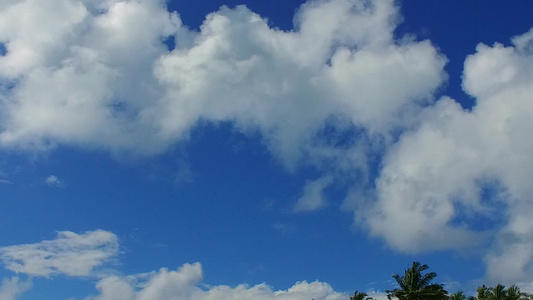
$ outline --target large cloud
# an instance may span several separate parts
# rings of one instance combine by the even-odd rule
[[[387,134],[389,130],[403,124],[402,116],[419,103],[429,98],[431,93],[443,80],[442,68],[445,61],[428,42],[406,42],[398,45],[392,38],[397,12],[389,1],[368,2],[338,0],[314,2],[303,7],[296,18],[298,31],[286,32],[270,28],[265,21],[242,6],[232,10],[225,8],[216,13],[209,15],[191,48],[177,50],[160,58],[155,72],[166,89],[162,105],[154,106],[154,114],[161,118],[161,134],[174,137],[185,131],[200,119],[215,121],[232,120],[244,131],[260,130],[270,150],[290,167],[306,155],[322,155],[323,139],[316,140],[316,134],[332,120],[336,126],[356,126],[373,134]]]
[[[43,276],[48,277],[53,275],[62,274],[70,276],[87,276],[92,275],[95,268],[100,266],[115,256],[118,251],[118,238],[112,233],[100,230],[78,234],[68,231],[59,232],[56,239],[48,241],[44,241],[34,244],[29,244],[10,246],[0,248],[0,258],[7,269],[17,273],[27,274],[33,276]]]
[[[296,31],[285,32],[268,26],[266,21],[243,6],[233,9],[223,8],[207,17],[199,33],[182,26],[178,16],[167,12],[161,0],[126,1],[99,1],[61,0],[51,6],[34,0],[19,0],[3,5],[0,10],[0,41],[6,45],[7,54],[0,58],[0,79],[3,85],[1,108],[0,146],[30,149],[45,149],[58,144],[78,145],[139,153],[159,153],[173,143],[185,138],[192,127],[200,121],[233,121],[242,131],[259,130],[272,152],[290,167],[294,167],[304,155],[332,155],[314,135],[331,120],[343,120],[338,125],[359,127],[371,134],[383,134],[404,123],[403,117],[428,98],[444,79],[443,66],[445,61],[429,42],[394,41],[393,34],[398,16],[392,1],[366,1],[346,0],[314,1],[302,6],[295,20]],[[175,37],[177,48],[169,54],[162,41],[168,37]],[[21,15],[28,16],[20,26],[14,26]]]
[[[399,141],[389,152],[383,163],[383,169],[376,183],[375,202],[363,204],[368,208],[363,218],[373,234],[384,237],[392,246],[403,251],[416,252],[421,250],[464,247],[480,241],[483,236],[489,235],[497,238],[486,241],[493,244],[486,257],[489,279],[508,283],[533,279],[533,270],[530,266],[533,261],[533,201],[533,188],[530,180],[533,176],[533,141],[531,134],[533,130],[533,54],[531,48],[533,31],[513,39],[514,47],[478,45],[476,53],[468,57],[465,63],[463,83],[464,90],[478,101],[471,111],[464,110],[451,99],[442,99],[433,107],[428,108],[423,112],[420,126],[414,131],[404,134]]]
[[[157,139],[151,140],[155,129],[138,115],[140,111],[153,103],[160,93],[156,79],[151,75],[153,62],[167,49],[162,42],[163,38],[178,31],[180,22],[176,14],[169,14],[159,1],[86,1],[64,0],[52,2],[28,1],[12,1],[0,10],[0,41],[6,45],[7,54],[0,58],[0,83],[3,87],[0,143],[3,147],[12,146],[34,149],[48,148],[57,144],[68,144],[107,148],[113,150],[126,149],[141,153],[159,151],[162,145]]]

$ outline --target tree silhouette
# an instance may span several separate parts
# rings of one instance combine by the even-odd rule
[[[362,292],[358,292],[357,290],[355,291],[353,296],[350,296],[350,300],[363,300],[367,297],[367,293]]]
[[[455,293],[454,292],[451,296],[450,294],[450,300],[465,300],[466,298],[465,294],[463,293],[465,292],[460,291]]]
[[[422,265],[418,262],[413,262],[411,267],[405,270],[402,276],[395,274],[392,276],[400,287],[395,289],[386,291],[388,299],[396,298],[400,300],[449,300],[448,293],[441,284],[431,283],[431,281],[438,275],[434,272],[430,272],[425,274],[421,274],[429,268],[426,264]]]

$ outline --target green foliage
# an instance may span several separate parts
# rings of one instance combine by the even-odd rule
[[[531,299],[531,295],[528,294],[521,291],[516,285],[512,285],[506,289],[502,284],[498,284],[494,287],[488,287],[484,285],[480,287],[478,287],[477,292],[477,300],[527,300]]]
[[[532,298],[531,295],[528,294],[520,291],[520,289],[515,285],[511,285],[507,290],[507,300],[528,300]]]
[[[465,294],[463,293],[465,292],[460,291],[455,293],[454,292],[451,296],[450,294],[450,300],[465,300],[466,298]]]
[[[425,274],[421,273],[425,271],[429,268],[426,264],[422,265],[418,262],[413,262],[411,267],[405,270],[402,276],[395,274],[392,276],[400,287],[395,289],[386,291],[388,299],[396,298],[400,300],[449,300],[448,293],[441,284],[431,283],[431,281],[438,275],[434,272],[430,272]]]
[[[484,285],[482,286],[477,288],[477,299],[480,300],[488,300],[490,295],[490,291],[489,288]]]
[[[362,292],[358,292],[357,290],[355,291],[353,296],[350,296],[350,300],[362,300],[366,299],[367,295],[367,293]]]
[[[489,289],[490,293],[490,300],[507,300],[507,291],[505,290],[505,286],[499,284],[495,286],[497,287],[491,288]]]
[[[430,283],[438,275],[434,272],[423,273],[429,269],[427,265],[417,262],[413,262],[410,268],[404,270],[404,275],[392,274],[399,287],[392,290],[387,290],[387,298],[391,300],[395,298],[398,300],[533,300],[533,294],[523,293],[517,285],[511,285],[508,289],[504,285],[498,284],[493,287],[488,287],[484,285],[477,288],[477,295],[468,297],[461,291],[448,295],[442,284]],[[350,300],[373,300],[367,294],[356,290],[353,296],[350,296]]]

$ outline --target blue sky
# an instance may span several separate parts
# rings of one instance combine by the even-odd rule
[[[80,0],[13,0],[0,5],[0,223],[1,300],[24,299],[312,299],[346,299],[353,290],[368,291],[379,299],[384,291],[395,287],[390,274],[402,272],[412,261],[426,262],[450,291],[464,290],[469,295],[479,284],[517,284],[525,291],[533,292],[533,202],[532,170],[533,60],[532,2],[368,1],[347,0],[309,1],[234,1]]]

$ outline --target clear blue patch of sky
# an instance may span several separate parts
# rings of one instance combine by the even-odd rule
[[[203,23],[207,14],[217,11],[220,7],[224,5],[232,8],[243,3],[254,12],[269,20],[269,25],[284,30],[293,30],[293,25],[292,21],[296,10],[306,1],[302,0],[257,0],[244,2],[241,0],[220,0],[202,1],[174,0],[167,0],[167,6],[170,11],[177,11],[185,25],[193,29],[198,30],[200,25]]]
[[[169,36],[163,39],[163,43],[167,46],[168,50],[171,51],[175,49],[176,45],[175,37],[173,36]]]

